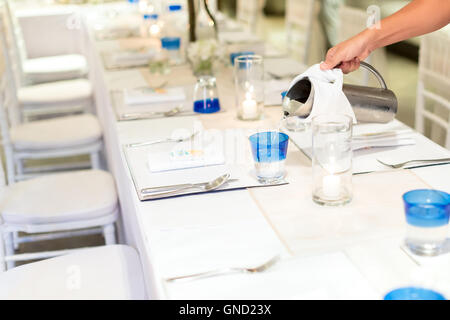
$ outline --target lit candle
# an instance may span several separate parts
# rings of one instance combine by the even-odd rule
[[[336,160],[334,156],[330,156],[330,164],[328,167],[328,171],[330,174],[323,177],[322,183],[324,196],[330,199],[338,199],[340,195],[341,183],[341,178],[333,173],[337,172],[336,164]],[[329,147],[333,150],[333,145]]]
[[[339,198],[340,194],[341,184],[341,180],[339,176],[332,174],[331,175],[327,175],[323,177],[322,183],[323,187],[323,192],[324,196],[330,199],[334,199]]]
[[[160,28],[159,24],[154,24],[150,26],[149,31],[150,35],[153,36],[157,36],[160,32]]]
[[[243,101],[242,106],[242,117],[245,119],[249,119],[256,118],[258,113],[258,108],[257,103],[253,98],[252,100],[252,96],[250,92],[246,92],[246,99]]]

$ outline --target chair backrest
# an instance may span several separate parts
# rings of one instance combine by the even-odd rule
[[[13,12],[11,5],[12,5],[10,0],[0,0],[3,7],[2,13],[4,21],[3,23],[4,27],[4,31],[10,54],[13,69],[18,75],[16,78],[16,84],[19,85],[26,82],[25,81],[23,69],[23,63],[27,58],[26,52],[25,43],[19,23],[16,17]]]
[[[316,1],[314,0],[287,0],[286,5],[286,11],[285,18],[287,39],[287,50],[292,57],[305,65],[309,65],[309,55],[315,15]]]
[[[266,0],[237,0],[236,5],[236,14],[237,20],[245,25],[251,32],[256,33],[261,21]]]
[[[422,37],[419,58],[419,75],[417,95],[416,116],[416,128],[419,132],[427,134],[435,141],[450,149],[450,49],[450,26],[445,30],[437,31]],[[427,129],[426,119],[432,125]]]
[[[346,6],[340,6],[339,11],[339,20],[338,37],[340,42],[348,39],[354,36],[368,27],[373,25],[375,22],[366,11],[358,8]],[[373,66],[385,77],[387,77],[387,65],[386,52],[384,48],[379,48],[371,53],[369,57],[365,61]],[[378,84],[377,80],[365,69],[361,69],[351,73],[346,77],[346,81],[359,85],[366,85],[377,86]]]

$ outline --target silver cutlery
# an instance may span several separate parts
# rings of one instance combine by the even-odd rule
[[[369,133],[365,133],[352,136],[353,140],[365,140],[369,138],[376,138],[393,137],[406,133],[412,133],[414,132],[408,129],[404,129],[406,130],[391,131],[377,132]]]
[[[162,112],[164,111],[146,112],[126,113],[121,115],[120,118],[122,120],[137,120],[145,118],[149,118],[153,116],[173,117],[174,116],[182,112],[183,111],[180,105],[168,111]]]
[[[386,166],[390,167],[394,169],[398,169],[403,167],[411,163],[428,163],[437,162],[435,163],[450,161],[450,158],[443,158],[439,159],[426,159],[414,160],[410,160],[405,162],[394,164],[389,164],[377,159],[378,162]]]
[[[158,187],[148,188],[141,189],[141,194],[144,194],[146,199],[157,198],[168,196],[176,195],[183,191],[190,189],[197,189],[201,192],[207,192],[215,190],[222,186],[226,183],[230,181],[230,174],[227,173],[209,182],[193,184],[185,184],[169,186]]]
[[[181,138],[169,138],[151,141],[142,142],[138,143],[135,143],[124,145],[128,148],[132,148],[148,146],[156,144],[165,143],[177,143],[191,140],[199,133],[198,131],[187,137]]]
[[[166,281],[169,282],[173,282],[185,280],[194,280],[223,275],[235,273],[261,273],[267,270],[275,264],[280,260],[280,256],[277,255],[272,258],[266,262],[261,265],[251,268],[227,268],[214,270],[200,273],[182,276],[167,278]]]

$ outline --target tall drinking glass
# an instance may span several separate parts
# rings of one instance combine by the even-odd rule
[[[235,58],[234,72],[235,80],[235,90],[237,113],[238,118],[242,120],[259,120],[262,116],[264,104],[264,72],[263,57],[256,55],[245,55]]]
[[[407,224],[406,237],[405,243],[411,251],[419,255],[436,255],[440,253],[444,245],[448,233],[448,229],[450,212],[450,195],[444,192],[433,190],[416,190],[405,193],[403,196]]]
[[[351,145],[352,131],[352,118],[345,115],[332,115],[327,114],[314,117],[312,121],[312,134],[313,156],[312,166],[313,172],[313,200],[320,205],[335,206],[343,205],[351,201],[352,197],[352,149]]]

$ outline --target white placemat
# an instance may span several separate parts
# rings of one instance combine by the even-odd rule
[[[381,295],[376,292],[347,257],[341,252],[309,257],[290,258],[284,259],[263,273],[251,274],[233,274],[181,283],[174,283],[166,284],[168,294],[171,299],[254,299],[260,300],[273,299],[293,299],[297,300],[320,299],[381,299]]]
[[[354,151],[353,158],[353,173],[357,174],[382,171],[394,170],[378,162],[377,159],[390,164],[399,163],[410,160],[425,159],[429,159],[450,158],[450,151],[436,144],[419,133],[414,131],[399,121],[395,120],[386,124],[363,124],[354,126],[353,131],[353,136],[370,133],[398,131],[403,132],[409,129],[412,133],[407,137],[414,139],[416,143],[397,147],[388,147],[386,148],[378,147]],[[282,131],[289,135],[292,142],[310,158],[312,157],[312,137],[310,128],[302,132],[292,132],[282,127]],[[412,163],[403,167],[404,169],[422,167],[438,164],[440,163]]]
[[[193,85],[183,86],[186,98],[186,101],[176,102],[152,103],[134,105],[127,105],[124,100],[124,92],[119,90],[111,91],[111,96],[112,102],[116,115],[118,121],[125,121],[141,119],[153,119],[166,117],[162,113],[178,108],[182,111],[174,116],[187,116],[194,115],[193,106],[193,95],[194,87]],[[158,114],[153,114],[154,111]]]
[[[224,144],[225,164],[161,172],[151,172],[148,162],[149,156],[149,152],[159,152],[163,149],[168,148],[176,148],[176,143],[169,143],[167,147],[161,144],[145,147],[130,147],[124,146],[124,150],[129,170],[130,170],[139,199],[143,201],[148,199],[145,194],[140,191],[146,188],[151,188],[184,184],[189,183],[202,183],[211,181],[227,173],[231,175],[230,181],[216,191],[231,190],[254,187],[261,187],[288,184],[289,183],[285,180],[272,184],[261,184],[256,178],[253,160],[248,139],[244,131],[233,129],[222,131],[224,139]],[[184,191],[176,196],[199,193],[198,189],[192,188]],[[161,198],[174,195],[162,196]],[[204,134],[208,134],[206,130]],[[155,199],[153,196],[151,200]]]
[[[110,52],[106,52],[102,53],[102,56],[105,69],[110,70],[129,68],[143,67],[148,65],[149,61],[156,55],[156,52],[144,52],[140,50],[119,50],[121,51]]]

